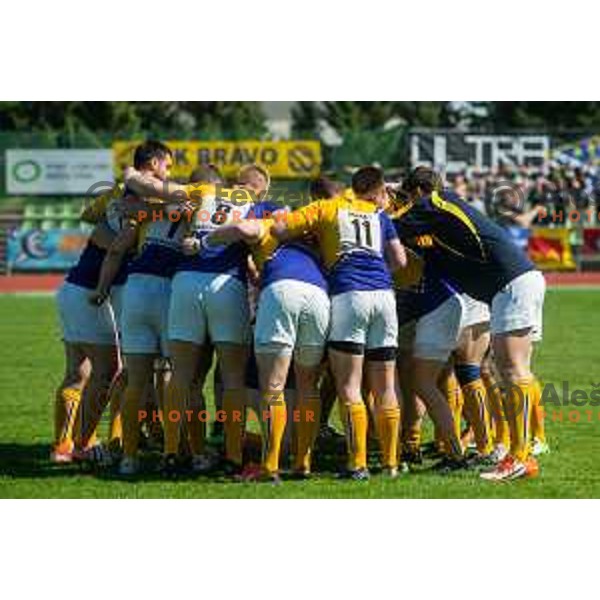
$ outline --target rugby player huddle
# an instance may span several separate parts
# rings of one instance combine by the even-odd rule
[[[499,227],[442,186],[440,177],[430,168],[416,167],[399,186],[387,185],[381,169],[369,166],[356,170],[349,190],[323,179],[313,189],[313,202],[294,210],[267,200],[269,172],[254,164],[241,169],[236,184],[225,188],[214,168],[201,168],[185,186],[168,180],[173,155],[166,145],[151,140],[136,147],[133,166],[125,170],[124,183],[86,208],[83,219],[96,224],[85,249],[57,295],[66,355],[66,374],[56,394],[54,462],[79,460],[107,463],[119,452],[118,472],[124,477],[139,473],[141,425],[161,430],[164,475],[223,473],[240,480],[279,482],[284,447],[291,477],[309,478],[320,424],[326,422],[336,397],[345,431],[347,467],[340,476],[368,480],[368,438],[378,441],[381,474],[392,479],[421,461],[421,423],[426,410],[433,421],[439,473],[473,469],[484,479],[498,481],[537,475],[536,455],[548,451],[540,408],[540,385],[530,370],[533,342],[541,339],[545,278]],[[224,431],[224,446],[218,455],[207,446],[205,384],[215,351],[217,359],[214,381],[219,419]],[[260,466],[247,461],[247,423],[254,412],[263,430]],[[102,414],[110,404],[109,445],[103,446],[95,436]]]

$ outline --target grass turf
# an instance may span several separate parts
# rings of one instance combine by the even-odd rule
[[[562,406],[563,422],[547,420],[547,431],[552,453],[541,460],[542,468],[540,478],[507,484],[493,484],[480,481],[474,473],[446,476],[434,475],[423,471],[392,481],[374,476],[369,483],[336,481],[328,474],[307,482],[286,482],[282,485],[224,483],[204,478],[167,482],[150,475],[135,482],[120,481],[109,475],[84,474],[76,467],[53,467],[47,460],[52,431],[52,406],[54,390],[62,375],[63,359],[53,299],[48,297],[0,296],[0,363],[2,367],[0,385],[0,498],[365,498],[551,498],[566,497],[583,498],[600,496],[600,469],[597,464],[600,447],[600,407],[579,407],[580,422],[570,422],[568,417],[574,406]],[[593,383],[600,382],[600,373],[596,373],[596,360],[600,352],[598,303],[600,291],[555,289],[548,292],[545,316],[545,339],[536,356],[536,371],[544,383],[553,383],[559,391],[563,381],[568,381],[571,390],[583,389],[589,392]],[[585,410],[591,411],[591,423]]]

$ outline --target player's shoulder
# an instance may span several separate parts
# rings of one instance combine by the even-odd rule
[[[346,188],[343,192],[337,199],[339,207],[363,213],[372,213],[379,212],[382,210],[374,203],[357,197],[352,188]]]
[[[286,205],[269,200],[264,200],[253,205],[251,212],[251,216],[258,219],[268,219],[275,215],[285,214],[291,211],[290,207]]]

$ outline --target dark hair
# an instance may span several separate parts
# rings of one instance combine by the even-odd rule
[[[373,192],[385,185],[384,174],[382,170],[376,167],[370,166],[359,168],[352,177],[352,190],[359,196],[363,196]]]
[[[138,169],[142,168],[148,164],[153,158],[163,159],[167,156],[172,156],[172,152],[166,145],[159,141],[153,140],[147,140],[136,147],[134,154],[134,167]]]
[[[309,191],[311,198],[315,200],[322,199],[331,199],[340,193],[342,186],[338,183],[331,179],[326,177],[319,177],[318,179],[311,181]]]
[[[422,166],[413,169],[403,183],[402,189],[409,194],[415,192],[419,188],[423,193],[428,194],[437,190],[441,190],[442,186],[442,181],[440,175],[430,167]]]
[[[202,165],[195,168],[189,178],[189,183],[211,183],[216,184],[223,183],[223,179],[219,171],[215,165],[210,164],[208,165]]]

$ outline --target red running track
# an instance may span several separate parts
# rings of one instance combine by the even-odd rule
[[[64,275],[30,275],[0,276],[0,294],[12,293],[51,292],[55,291],[64,279]],[[600,286],[600,272],[587,272],[585,273],[546,273],[545,275],[548,285],[553,286]]]

